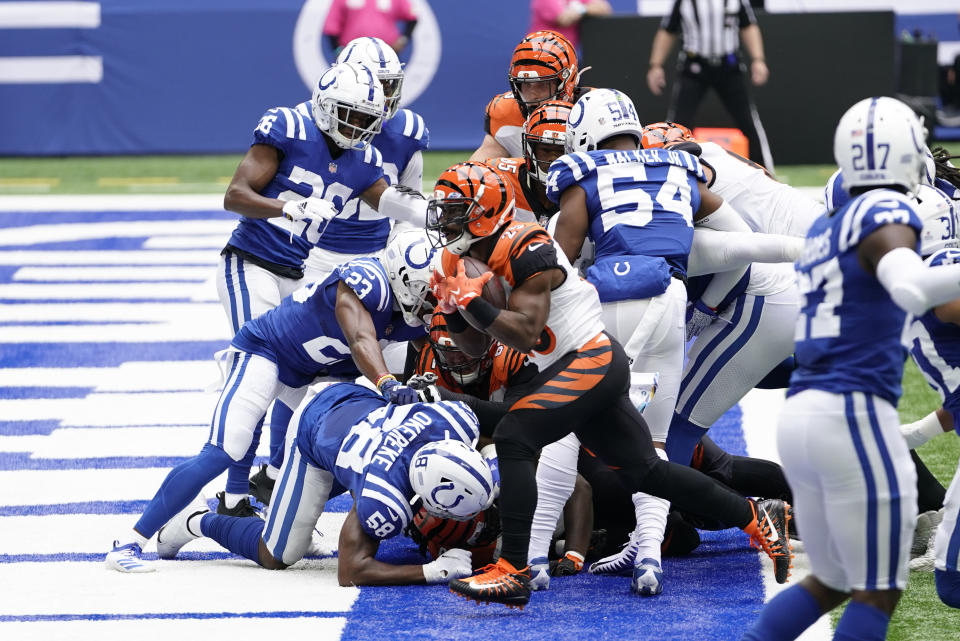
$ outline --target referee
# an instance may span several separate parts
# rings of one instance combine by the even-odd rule
[[[661,95],[666,83],[663,65],[678,36],[682,34],[682,49],[678,62],[679,79],[675,86],[668,120],[694,128],[696,111],[707,90],[713,86],[722,102],[748,140],[750,158],[773,172],[773,162],[766,137],[755,106],[747,88],[745,68],[739,53],[741,39],[750,56],[750,76],[754,85],[763,85],[770,75],[765,62],[762,37],[748,0],[674,0],[672,11],[664,17],[653,41],[646,81],[653,95]]]

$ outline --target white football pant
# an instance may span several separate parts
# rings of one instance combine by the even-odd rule
[[[217,288],[219,299],[224,308],[233,333],[237,333],[244,323],[279,305],[282,299],[303,285],[306,281],[287,278],[275,274],[232,253],[218,257]]]

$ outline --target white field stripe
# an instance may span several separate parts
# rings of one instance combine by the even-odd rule
[[[224,348],[231,335],[225,323],[219,319],[212,325],[192,325],[189,318],[176,323],[151,325],[60,325],[52,326],[32,325],[18,326],[12,325],[4,326],[0,332],[0,344],[15,344],[27,342],[57,343],[62,342],[100,342],[147,343],[151,342],[204,340],[211,341],[224,340]]]
[[[204,361],[176,361],[128,362],[116,367],[54,368],[16,368],[0,369],[0,387],[90,387],[99,392],[185,390],[204,391],[222,375],[213,359]]]
[[[226,237],[236,225],[234,220],[189,220],[143,221],[134,220],[117,222],[42,224],[20,227],[6,228],[0,239],[0,246],[27,245],[41,243],[76,241],[103,238],[129,238],[165,235],[189,237],[198,234],[206,235],[221,234]]]
[[[205,299],[209,299],[209,293],[205,294],[200,291],[203,285],[188,285],[177,283],[153,283],[149,285],[133,286],[126,284],[54,284],[42,283],[40,284],[0,284],[0,299],[29,300],[86,300],[109,299],[191,299],[203,295]],[[214,291],[212,300],[216,300],[216,292]]]
[[[91,394],[83,398],[0,399],[0,415],[6,421],[24,421],[59,420],[64,427],[80,426],[125,427],[132,424],[149,425],[189,425],[208,424],[217,402],[218,394],[213,392],[178,392],[174,393]]]
[[[777,425],[785,398],[785,392],[781,390],[767,390],[753,389],[740,402],[742,413],[742,428],[749,456],[780,462],[776,442]],[[792,586],[810,573],[809,562],[806,553],[795,551],[794,565],[789,581],[784,585],[777,584],[774,578],[772,563],[763,553],[759,553],[763,569],[762,573],[765,591],[765,599],[769,600],[782,590]],[[798,638],[801,641],[825,641],[831,639],[833,634],[829,615],[824,615]]]
[[[41,621],[0,623],[0,637],[22,641],[75,641],[79,639],[95,639],[99,641],[165,641],[194,638],[209,639],[234,639],[303,638],[340,639],[347,622],[346,617],[323,617],[271,618],[240,617],[236,618],[186,619],[158,619]],[[4,575],[0,569],[0,579]]]
[[[0,265],[121,265],[164,265],[168,264],[179,265],[206,265],[215,266],[219,258],[218,253],[207,250],[188,251],[116,251],[106,250],[89,251],[83,250],[53,252],[49,251],[16,250],[0,252]]]
[[[101,23],[100,2],[79,2],[39,1],[37,2],[0,2],[0,28],[11,29],[40,28],[98,28]]]
[[[24,516],[0,517],[0,547],[2,554],[19,555],[29,554],[88,553],[104,553],[112,541],[129,529],[139,517],[134,514],[67,514],[63,515]],[[347,516],[347,512],[329,512],[321,515],[317,528],[323,536],[324,543],[336,550],[340,530]],[[183,550],[191,552],[204,552],[225,551],[220,545],[211,539],[201,538],[187,544]],[[147,544],[146,552],[155,552],[155,538]],[[0,563],[0,573],[3,567]]]
[[[171,427],[136,426],[112,428],[61,428],[53,430],[49,435],[0,436],[0,452],[30,452],[32,459],[60,459],[126,457],[192,457],[199,453],[209,434],[209,424],[200,424],[195,426]],[[268,439],[262,439],[258,453],[269,456]]]
[[[215,321],[217,317],[226,325],[226,317],[220,303],[112,303],[87,303],[39,304],[27,303],[15,305],[0,305],[0,322],[10,323],[15,322],[42,321],[48,322],[63,321],[97,321],[171,323],[183,318],[188,318],[197,325]],[[4,339],[0,330],[0,342]]]
[[[24,267],[14,273],[12,280],[19,281],[194,281],[203,282],[212,276],[211,268],[204,266],[152,266],[86,267],[74,266],[67,269],[59,267]]]
[[[41,57],[0,57],[0,84],[47,84],[70,83],[100,83],[103,77],[103,64],[101,56],[43,56]]]
[[[197,235],[188,237],[172,236],[160,236],[146,239],[142,246],[145,249],[173,249],[196,248],[208,248],[220,250],[226,243],[229,237],[228,235],[214,234],[209,235]]]
[[[317,571],[267,571],[247,559],[218,561],[159,561],[157,572],[148,576],[132,576],[105,570],[102,563],[21,563],[2,566],[0,576],[6,585],[15,586],[0,603],[0,615],[118,613],[123,614],[196,612],[200,610],[210,612],[315,611],[347,612],[360,592],[357,588],[340,588],[337,584],[335,559],[305,562],[303,567]]]
[[[209,211],[223,213],[223,192],[215,194],[164,195],[154,194],[75,195],[44,195],[6,196],[0,197],[0,211],[29,212],[90,211],[161,211],[165,210],[188,211]]]

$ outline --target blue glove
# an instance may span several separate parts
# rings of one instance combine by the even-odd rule
[[[403,405],[415,403],[419,401],[419,397],[416,390],[410,387],[401,384],[396,380],[391,378],[383,382],[380,387],[380,393],[391,403],[398,405]]]

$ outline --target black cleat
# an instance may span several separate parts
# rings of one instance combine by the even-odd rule
[[[792,517],[792,509],[789,504],[779,499],[768,499],[755,503],[751,501],[755,514],[754,520],[744,529],[751,537],[751,544],[763,550],[773,562],[775,579],[778,584],[784,584],[789,577],[793,557],[788,530],[790,521]]]
[[[217,514],[241,518],[253,517],[262,518],[260,512],[252,506],[248,497],[243,498],[237,505],[232,508],[227,508],[225,501],[225,492],[220,492],[216,494],[218,500],[218,504],[216,512]]]
[[[249,480],[249,494],[255,498],[260,503],[265,506],[269,505],[272,494],[275,484],[275,479],[270,479],[267,473],[268,464],[261,464],[259,471],[252,476]]]
[[[508,607],[522,609],[529,601],[531,591],[529,586],[530,580],[529,566],[517,570],[507,559],[500,558],[496,563],[484,567],[471,577],[450,581],[449,588],[456,595],[482,603],[500,603]]]

